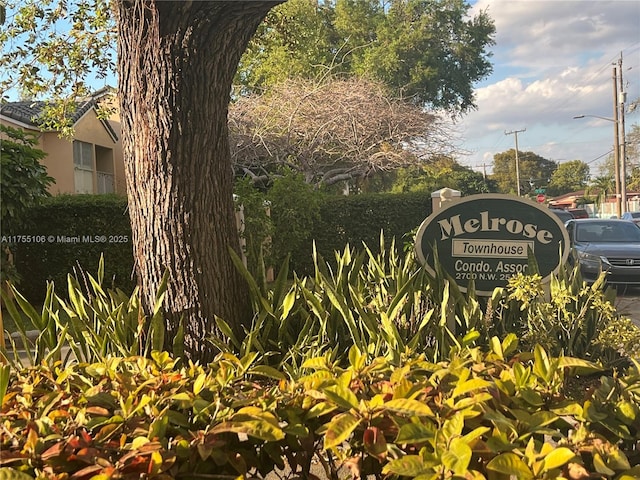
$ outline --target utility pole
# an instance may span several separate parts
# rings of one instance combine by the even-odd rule
[[[618,116],[618,101],[617,78],[617,70],[614,65],[612,74],[613,84],[613,102],[614,100],[613,113],[614,139],[613,151],[614,155],[614,168],[616,197],[616,209],[617,217],[621,219],[622,211],[621,182],[620,181],[620,151],[618,125],[619,125]]]
[[[619,78],[619,87],[617,103],[619,110],[619,124],[620,146],[619,153],[621,184],[621,211],[623,214],[628,210],[627,206],[626,175],[626,145],[625,122],[625,110],[626,94],[623,82],[622,53],[621,51],[618,62]]]
[[[505,131],[505,135],[509,135],[513,134],[515,138],[515,160],[516,172],[517,192],[517,196],[521,196],[520,178],[519,167],[518,144],[518,133],[526,132],[526,127],[525,129],[519,130],[510,131],[510,132]]]
[[[475,165],[474,169],[475,168],[483,167],[482,168],[483,179],[486,181],[487,176],[487,172],[486,170],[487,164],[485,163],[480,164],[482,165]]]

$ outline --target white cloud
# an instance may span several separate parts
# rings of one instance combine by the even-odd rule
[[[486,10],[496,23],[496,45],[493,49],[494,73],[476,88],[477,111],[468,114],[461,122],[466,148],[474,153],[462,162],[475,166],[492,161],[494,154],[514,147],[513,136],[505,136],[504,131],[527,128],[520,138],[519,149],[533,151],[547,158],[559,161],[578,159],[590,161],[608,150],[613,142],[610,122],[602,121],[594,123],[588,119],[574,120],[573,116],[584,114],[610,117],[613,113],[613,65],[623,52],[624,78],[630,101],[640,97],[640,1],[547,1],[525,0],[478,0],[472,11]],[[627,118],[627,125],[638,121],[636,116]]]

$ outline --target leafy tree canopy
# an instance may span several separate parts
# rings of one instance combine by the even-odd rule
[[[397,172],[396,179],[390,191],[395,192],[410,192],[423,191],[432,192],[445,187],[460,191],[463,196],[481,193],[490,193],[498,191],[495,181],[486,178],[480,173],[458,163],[450,157],[440,157],[432,163],[402,169]]]
[[[627,192],[640,192],[640,166],[633,166],[627,180]]]
[[[548,195],[560,195],[571,192],[584,189],[588,184],[590,176],[590,169],[588,164],[579,160],[574,160],[560,163],[557,168],[553,173],[547,188]]]
[[[634,167],[640,166],[640,125],[634,123],[625,135],[626,157],[627,174],[630,174]],[[615,178],[614,156],[612,151],[599,166],[599,174],[602,176],[610,176]]]
[[[472,85],[492,72],[488,48],[494,44],[495,26],[486,11],[470,18],[468,2],[460,0],[437,1],[433,0],[339,0],[328,2],[309,0],[289,0],[271,11],[240,62],[236,82],[251,91],[264,88],[294,76],[320,78],[331,72],[370,76],[394,89],[397,94],[434,107],[440,107],[459,113],[475,107]],[[0,58],[0,86],[6,99],[6,92],[18,90],[21,97],[62,101],[69,99],[67,106],[71,108],[71,100],[89,94],[88,80],[94,87],[115,71],[115,52],[116,20],[111,0],[9,0],[3,10],[6,14],[0,34],[0,44],[3,54]]]
[[[640,192],[640,125],[634,124],[631,128],[630,132],[626,134],[626,149],[627,171],[627,192]]]
[[[50,117],[58,118],[62,124],[68,117],[68,109],[73,108],[75,99],[89,94],[91,89],[88,83],[104,82],[107,77],[115,71],[115,41],[116,29],[111,0],[9,0],[5,6],[6,17],[0,30],[0,73],[0,88],[6,101],[8,91],[17,91],[22,98],[51,100],[61,102],[59,108],[47,112]]]
[[[615,192],[615,181],[613,176],[603,175],[591,179],[585,191],[585,195],[588,199],[593,200],[596,204],[600,204],[606,200],[611,195]]]
[[[557,163],[542,157],[532,152],[524,152],[518,151],[518,160],[520,183],[520,191],[521,195],[525,195],[532,194],[536,188],[547,185],[550,181],[554,172],[558,167]],[[516,149],[509,149],[511,150],[494,155],[494,165],[492,179],[496,181],[498,185],[499,192],[517,194]]]
[[[319,2],[311,0],[290,0],[271,11],[241,61],[236,81],[249,90],[263,89],[292,76],[303,76],[318,79],[330,73],[370,77],[392,88],[396,96],[410,98],[417,103],[460,113],[475,107],[473,89],[473,84],[491,74],[490,53],[486,50],[493,44],[494,24],[485,11],[469,18],[470,4],[461,0],[393,0],[386,2],[378,0],[337,0],[333,2]]]

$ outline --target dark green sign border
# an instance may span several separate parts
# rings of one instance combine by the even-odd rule
[[[417,258],[430,274],[435,275],[434,267],[428,262],[435,256],[432,249],[436,249],[442,268],[453,278],[460,289],[465,293],[470,280],[474,280],[477,295],[490,296],[495,288],[506,286],[509,278],[519,272],[526,273],[528,262],[528,249],[532,250],[544,283],[548,282],[553,274],[566,262],[569,254],[569,238],[562,221],[546,207],[540,205],[531,200],[511,195],[493,194],[479,194],[453,201],[428,217],[421,225],[416,235],[415,247]]]

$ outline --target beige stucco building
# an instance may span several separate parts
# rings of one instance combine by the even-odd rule
[[[40,128],[38,120],[45,105],[44,102],[32,102],[28,101],[7,103],[0,106],[0,123],[36,133],[38,137],[38,148],[48,154],[41,162],[47,169],[47,174],[56,180],[49,188],[50,193],[57,194],[89,193],[98,194],[113,193],[126,194],[120,123],[116,115],[108,119],[99,118],[96,108],[99,101],[98,96],[77,103],[77,108],[71,119],[74,127],[73,139],[61,138],[58,132]]]

